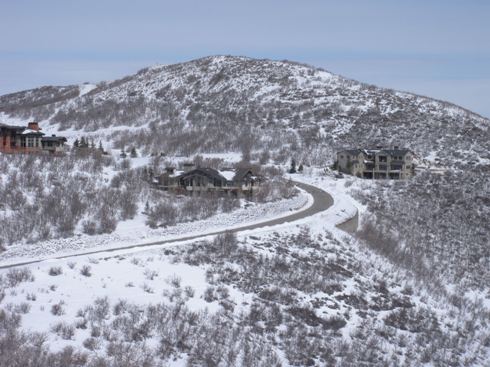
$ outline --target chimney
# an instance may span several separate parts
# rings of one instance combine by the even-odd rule
[[[31,130],[38,131],[40,130],[38,122],[29,122],[27,128]]]

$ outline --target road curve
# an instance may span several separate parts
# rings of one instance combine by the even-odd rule
[[[313,204],[304,210],[295,213],[284,217],[253,224],[236,227],[232,229],[199,234],[167,240],[156,241],[154,242],[117,247],[118,248],[105,249],[89,251],[67,255],[50,257],[46,258],[21,262],[5,265],[0,265],[0,269],[5,269],[28,265],[42,262],[48,260],[64,259],[96,254],[112,252],[137,248],[141,248],[186,241],[222,234],[228,232],[233,232],[235,233],[243,231],[250,230],[292,222],[305,218],[326,210],[333,205],[333,199],[330,194],[314,186],[294,181],[295,185],[312,195],[313,199]]]

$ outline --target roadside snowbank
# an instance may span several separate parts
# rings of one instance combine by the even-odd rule
[[[132,245],[150,243],[157,241],[173,240],[182,237],[211,233],[222,230],[230,230],[240,226],[258,223],[268,220],[280,218],[305,209],[313,204],[313,197],[301,189],[299,194],[292,198],[263,204],[250,203],[244,207],[230,213],[221,213],[200,221],[182,223],[166,228],[151,229],[145,225],[145,215],[139,214],[135,219],[119,223],[115,233],[90,236],[83,234],[64,239],[56,239],[30,244],[22,244],[10,246],[6,252],[0,254],[0,265],[7,265],[22,261],[28,261],[47,258],[55,256],[62,256],[80,253],[86,250],[106,250]]]

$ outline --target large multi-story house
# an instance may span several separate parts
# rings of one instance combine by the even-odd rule
[[[186,192],[194,194],[199,194],[203,192],[215,192],[229,194],[237,194],[252,195],[254,190],[258,187],[261,181],[260,177],[253,168],[245,168],[234,170],[228,170],[220,171],[210,168],[197,167],[188,164],[183,167],[185,171],[177,171],[173,168],[167,168],[165,172],[157,177],[156,183],[161,189],[179,192]]]
[[[50,153],[62,153],[67,139],[64,137],[60,137],[53,135],[49,137],[45,137],[40,128],[38,122],[29,122],[27,126],[28,127],[8,125],[0,123],[0,152],[5,153],[41,153],[45,152]]]
[[[339,172],[345,173],[363,178],[376,179],[406,179],[414,176],[414,163],[413,161],[414,155],[412,151],[395,146],[393,149],[384,149],[380,148],[372,149],[356,149],[344,150],[337,153],[337,160],[336,165]]]

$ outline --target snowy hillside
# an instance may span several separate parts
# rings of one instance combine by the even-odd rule
[[[215,56],[179,64],[146,68],[133,75],[111,82],[101,82],[93,89],[88,86],[46,87],[0,97],[0,109],[4,120],[19,118],[40,120],[50,124],[49,130],[81,130],[105,137],[115,142],[117,147],[135,145],[147,152],[160,151],[167,153],[223,152],[250,149],[258,151],[266,147],[273,150],[275,160],[286,161],[292,153],[315,163],[331,159],[333,149],[339,147],[397,143],[411,148],[422,157],[448,158],[452,161],[460,160],[463,155],[465,161],[478,160],[478,156],[488,158],[489,120],[454,105],[428,98],[381,88],[361,83],[309,66],[286,61],[257,60],[241,57]]]
[[[490,366],[490,135],[490,120],[446,102],[360,83],[313,67],[290,62],[219,56],[173,65],[151,67],[117,81],[59,87],[44,87],[0,97],[0,123],[22,124],[37,119],[46,134],[58,132],[72,140],[83,136],[94,142],[94,148],[72,148],[64,156],[0,154],[0,366],[160,367],[165,366],[343,366]],[[171,166],[179,170],[188,162],[221,170],[254,164],[265,178],[251,200],[213,195],[191,196],[156,190],[151,179]],[[417,175],[409,180],[370,180],[337,175],[326,167],[339,147],[396,144],[412,149],[417,156]],[[338,224],[358,225],[360,230],[343,232]],[[308,185],[314,191],[297,190],[291,180]],[[329,198],[322,206],[314,190]],[[291,169],[293,157],[299,166],[297,172]]]

